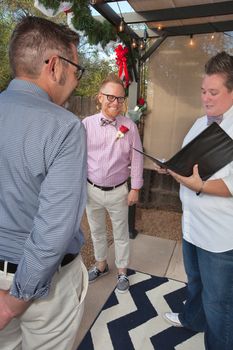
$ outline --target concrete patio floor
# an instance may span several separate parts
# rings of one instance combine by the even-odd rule
[[[130,239],[131,251],[131,260],[128,268],[153,275],[178,280],[176,281],[186,282],[186,276],[183,265],[182,250],[181,242],[174,241],[146,235],[138,234],[135,239]],[[116,284],[117,270],[114,263],[114,244],[109,247],[109,255],[108,262],[110,270],[109,274],[90,285],[88,291],[85,303],[85,307],[83,319],[77,336],[76,347],[78,346],[100,311]]]

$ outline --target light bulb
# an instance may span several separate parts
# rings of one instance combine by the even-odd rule
[[[125,27],[125,23],[123,18],[122,18],[119,25],[118,30],[120,32],[124,32]]]
[[[135,38],[134,39],[133,37],[132,42],[131,44],[132,48],[136,48],[137,46],[137,42]]]
[[[190,37],[189,46],[194,46],[194,43],[193,36],[191,33]]]
[[[145,44],[143,40],[142,39],[139,45],[139,48],[142,50],[146,49],[145,48]]]
[[[93,5],[98,4],[104,1],[102,0],[89,0],[90,4]]]

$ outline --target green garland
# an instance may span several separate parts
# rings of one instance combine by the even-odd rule
[[[74,18],[73,16],[72,22],[75,28],[79,31],[83,31],[88,37],[89,43],[92,45],[96,45],[99,43],[104,47],[111,41],[117,41],[117,32],[115,28],[109,22],[105,20],[101,22],[97,20],[91,15],[91,11],[89,5],[89,0],[73,0],[72,12],[74,13]],[[62,1],[54,0],[40,0],[39,2],[44,5],[44,7],[48,9],[53,9],[55,13],[58,10],[59,6]]]
[[[127,34],[123,33],[118,33],[115,27],[106,20],[102,22],[95,19],[91,14],[89,0],[72,0],[73,5],[71,9],[74,15],[72,19],[72,23],[74,27],[79,31],[83,32],[87,35],[89,43],[93,45],[101,44],[103,48],[111,41],[117,41],[118,37],[127,46],[129,50],[129,54],[127,56],[127,64],[129,73],[131,76],[131,78],[135,77],[135,70],[133,69],[135,60],[139,58],[139,53],[137,49],[131,50],[131,38]],[[39,1],[46,9],[53,9],[55,13],[58,9],[62,1],[54,0],[41,0]]]

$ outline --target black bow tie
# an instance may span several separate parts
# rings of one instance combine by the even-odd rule
[[[223,116],[221,115],[219,116],[207,116],[207,124],[208,126],[212,124],[214,122],[215,122],[219,124],[222,122],[223,118]]]
[[[100,121],[100,125],[102,126],[111,125],[116,126],[116,120],[110,120],[105,118],[101,118]]]

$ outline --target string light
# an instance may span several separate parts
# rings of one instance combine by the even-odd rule
[[[144,40],[141,40],[139,46],[140,50],[144,50],[145,48],[145,44]]]
[[[211,36],[211,40],[213,40],[215,37],[214,32]]]
[[[193,34],[191,34],[190,37],[189,46],[192,46],[190,47],[194,46]]]
[[[135,38],[133,38],[131,43],[131,47],[134,49],[137,48],[137,42]]]
[[[122,18],[118,27],[118,32],[124,32],[125,28],[125,23],[123,18]]]
[[[89,1],[91,5],[94,5],[102,2],[102,0],[91,0]]]
[[[121,19],[120,23],[118,27],[118,32],[122,33],[123,31],[124,33],[125,28],[125,24],[124,19],[122,15],[120,7],[117,1],[117,5],[120,13]]]

